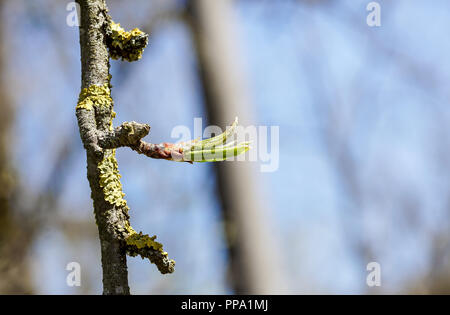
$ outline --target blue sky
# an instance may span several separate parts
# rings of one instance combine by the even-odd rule
[[[371,30],[365,23],[367,1],[346,1],[325,5],[299,5],[294,1],[240,1],[235,7],[238,34],[237,45],[242,55],[258,124],[280,126],[280,167],[275,173],[260,173],[260,190],[270,208],[270,216],[278,233],[291,277],[290,287],[294,293],[366,293],[365,269],[346,242],[346,229],[354,227],[358,237],[370,239],[383,270],[383,290],[396,293],[410,280],[428,268],[429,236],[446,216],[442,190],[449,185],[447,176],[442,175],[433,155],[436,143],[436,111],[441,110],[445,122],[449,117],[447,93],[450,48],[445,31],[449,26],[447,1],[415,1],[382,2],[382,27]],[[39,193],[48,175],[46,171],[62,141],[73,140],[76,147],[68,164],[60,200],[62,216],[91,219],[95,229],[85,170],[85,161],[74,113],[80,82],[78,31],[65,25],[65,2],[45,10],[45,0],[30,15],[23,0],[14,6],[17,19],[9,18],[8,23],[21,36],[13,37],[11,68],[19,107],[15,126],[19,144],[15,149],[15,159],[28,190]],[[129,259],[130,281],[134,293],[230,293],[225,281],[226,257],[211,165],[186,165],[146,159],[126,149],[118,150],[119,166],[134,228],[157,236],[177,262],[177,272],[167,277],[159,275],[153,266],[136,258]],[[150,122],[152,129],[149,140],[157,143],[168,140],[173,126],[184,125],[193,128],[193,117],[206,117],[190,33],[181,22],[164,22],[156,28],[141,61],[125,65],[130,73],[122,80],[117,60],[112,62],[113,90],[117,115],[115,123],[132,120]],[[32,256],[35,262],[35,280],[42,293],[78,293],[65,285],[65,264],[76,259],[85,265],[94,293],[101,290],[98,240],[81,238],[75,245],[54,228],[49,228],[36,242]],[[340,113],[340,124],[331,127],[348,142],[364,199],[362,217],[353,216],[358,205],[348,195],[324,138],[324,132],[332,123],[325,114],[328,107]],[[146,22],[147,1],[134,1],[141,10],[126,10],[117,2],[111,1],[110,12],[126,28],[138,27]],[[417,226],[409,227],[400,196],[411,193],[420,201]],[[45,23],[58,26],[52,33]]]

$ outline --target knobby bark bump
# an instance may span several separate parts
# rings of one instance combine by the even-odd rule
[[[146,258],[156,265],[161,274],[173,273],[175,264],[163,249],[163,245],[155,241],[156,236],[151,237],[141,232],[137,233],[130,225],[129,208],[123,194],[115,152],[117,148],[128,147],[151,158],[190,163],[222,161],[245,152],[249,149],[249,143],[225,142],[234,136],[237,120],[227,131],[211,139],[190,141],[176,144],[170,143],[155,144],[147,143],[142,140],[150,131],[150,125],[134,122],[126,122],[116,128],[112,127],[115,115],[111,93],[110,58],[130,62],[139,60],[148,42],[148,35],[136,28],[127,32],[109,16],[105,0],[77,0],[80,6],[80,38],[82,73],[81,91],[76,108],[76,113],[80,134],[87,156],[87,174],[94,206],[94,213],[100,236],[103,277],[103,294],[130,294],[127,277],[126,254]]]

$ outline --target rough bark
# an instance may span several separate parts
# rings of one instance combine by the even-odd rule
[[[105,152],[99,147],[96,132],[99,131],[108,132],[106,121],[111,119],[111,112],[99,112],[97,118],[94,110],[77,110],[77,115],[81,137],[87,153],[87,175],[91,190],[91,196],[94,202],[94,210],[99,232],[101,247],[101,257],[103,272],[103,294],[129,294],[130,290],[128,285],[126,257],[126,249],[123,243],[117,236],[115,226],[120,225],[125,226],[127,219],[127,214],[122,207],[118,207],[109,203],[100,185],[100,171],[97,166],[104,158]],[[109,57],[106,42],[105,26],[108,20],[107,11],[105,0],[78,0],[81,10],[80,37],[82,72],[82,89],[95,85],[102,86],[109,81]]]
[[[112,121],[115,115],[110,90],[109,58],[125,60],[130,62],[139,60],[148,41],[148,35],[136,28],[127,32],[108,15],[105,0],[78,0],[81,9],[80,38],[82,69],[82,87],[76,110],[81,139],[87,154],[87,171],[101,243],[103,275],[104,294],[129,294],[127,279],[126,254],[146,258],[156,265],[162,274],[173,272],[175,263],[162,248],[162,244],[155,241],[156,236],[151,237],[134,231],[129,222],[128,207],[122,191],[114,149],[125,146],[151,158],[182,162],[216,162],[245,153],[249,148],[249,144],[232,142],[226,144],[227,139],[234,135],[237,123],[237,118],[231,128],[217,136],[203,141],[193,140],[179,144],[167,143],[155,144],[147,143],[142,140],[150,131],[150,125],[133,122],[126,122],[114,130]],[[236,221],[245,223],[240,230],[245,230],[250,239],[243,239],[241,248],[245,258],[251,257],[249,261],[240,261],[245,268],[242,276],[261,292],[269,292],[269,288],[277,288],[273,281],[275,278],[265,273],[276,274],[277,269],[264,268],[270,265],[275,252],[270,243],[270,237],[265,236],[266,230],[261,230],[262,224],[256,224],[261,214],[256,214],[256,196],[252,190],[253,186],[251,181],[238,181],[230,184],[238,184],[237,189],[231,190],[230,186],[225,187],[226,191],[232,195],[230,199],[239,203],[230,208],[238,208],[237,214],[241,215]],[[247,170],[240,167],[227,169],[236,178],[241,171],[241,178],[246,178]],[[241,216],[247,210],[250,215]],[[262,254],[270,250],[270,255]],[[220,125],[226,125],[223,120]],[[237,99],[226,100],[232,102]]]
[[[125,122],[114,130],[113,121],[115,115],[111,93],[109,66],[109,58],[125,60],[130,62],[139,60],[148,41],[148,35],[136,28],[128,32],[112,21],[108,13],[105,0],[78,0],[81,9],[80,36],[82,71],[81,93],[76,108],[76,113],[81,138],[87,153],[87,175],[91,190],[96,221],[98,227],[101,246],[104,294],[130,294],[127,277],[126,253],[133,257],[139,255],[143,258],[147,258],[156,265],[162,274],[173,273],[175,262],[169,259],[161,244],[155,241],[156,236],[151,237],[142,233],[138,233],[130,226],[127,202],[123,198],[122,187],[115,152],[117,148],[127,146],[141,153],[138,149],[141,144],[156,149],[156,153],[148,152],[150,157],[172,159],[171,153],[161,149],[159,145],[147,144],[141,140],[150,132],[150,125],[133,122]]]

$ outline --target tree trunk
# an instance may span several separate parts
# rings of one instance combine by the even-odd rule
[[[24,214],[18,211],[15,201],[18,195],[19,179],[11,162],[11,148],[13,148],[13,137],[11,133],[12,124],[14,120],[14,101],[11,92],[15,90],[11,88],[11,79],[7,74],[8,53],[10,46],[7,42],[8,30],[5,20],[2,19],[0,29],[0,146],[0,228],[0,294],[33,294],[33,288],[29,270],[29,263],[27,256],[29,250],[32,243],[32,230],[29,218],[31,215]],[[0,18],[4,18],[5,8],[5,2],[0,1]]]
[[[123,207],[111,204],[106,199],[105,193],[100,185],[100,172],[98,165],[105,157],[111,154],[110,150],[100,149],[96,142],[95,131],[108,132],[108,124],[104,122],[112,119],[112,111],[89,110],[77,110],[77,116],[80,129],[80,134],[87,152],[87,175],[90,185],[92,198],[94,202],[94,211],[98,227],[101,245],[101,257],[103,272],[103,294],[130,294],[127,277],[126,248],[117,236],[115,226],[126,226],[127,214]],[[109,83],[109,57],[107,48],[105,27],[108,22],[107,8],[105,0],[76,0],[80,5],[81,12],[80,31],[81,60],[82,64],[82,89],[94,86],[103,86]]]
[[[231,286],[237,294],[260,294],[279,293],[286,289],[282,274],[282,269],[279,263],[280,257],[277,247],[272,237],[266,217],[267,213],[261,193],[257,189],[257,181],[249,163],[242,162],[218,163],[215,166],[229,250]],[[188,9],[190,24],[193,34],[196,47],[201,79],[203,84],[208,116],[211,124],[223,127],[237,115],[244,126],[252,124],[249,106],[250,100],[246,86],[245,75],[239,63],[239,59],[236,39],[237,33],[233,28],[235,24],[232,14],[232,3],[227,0],[192,0]]]

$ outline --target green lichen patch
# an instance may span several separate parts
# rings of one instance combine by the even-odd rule
[[[148,235],[141,232],[139,233],[133,232],[126,240],[127,245],[132,246],[136,246],[137,249],[142,249],[146,248],[148,249],[152,248],[152,249],[160,252],[167,256],[167,253],[163,251],[163,245],[160,243],[155,241],[156,237],[156,235],[155,235],[151,237]]]
[[[116,60],[120,59],[125,60],[130,62],[135,61],[141,59],[144,48],[148,45],[148,35],[143,32],[137,28],[130,31],[125,31],[120,25],[120,23],[111,22],[107,30],[108,38],[107,42],[111,58]]]
[[[122,185],[120,181],[121,176],[118,170],[118,164],[115,155],[115,150],[107,150],[103,159],[98,165],[98,169],[100,173],[100,187],[102,187],[105,198],[109,203],[119,207],[122,207],[128,210],[127,201],[122,198],[126,195],[122,191]]]
[[[142,259],[147,258],[153,263],[157,266],[158,270],[163,274],[173,273],[175,266],[176,262],[172,259],[168,259],[168,253],[163,251],[163,245],[160,243],[155,241],[156,236],[145,235],[141,232],[137,233],[130,227],[128,228],[132,231],[126,239],[127,254],[132,257],[140,255]]]
[[[112,99],[110,95],[110,88],[109,83],[105,83],[105,84],[101,86],[93,85],[87,88],[84,88],[80,93],[76,109],[82,109],[91,110],[95,107],[99,107],[99,108],[103,107],[107,108],[111,106],[112,102]]]

